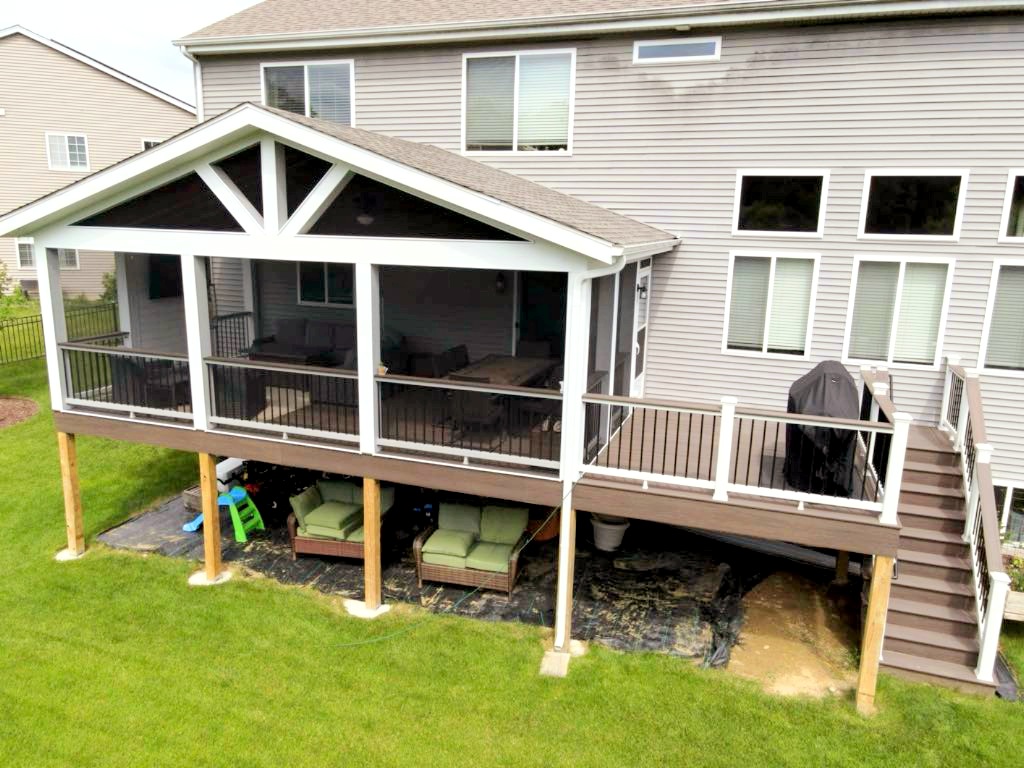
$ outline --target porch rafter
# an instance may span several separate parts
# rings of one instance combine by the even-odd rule
[[[334,164],[313,188],[280,230],[281,235],[286,237],[306,234],[324,212],[342,191],[354,175],[353,171],[346,166],[339,164]]]
[[[258,234],[264,232],[264,224],[263,215],[254,207],[226,173],[221,169],[205,161],[196,165],[195,171],[206,185],[247,234]]]

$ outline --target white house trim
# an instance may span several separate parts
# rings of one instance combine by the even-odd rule
[[[917,243],[940,242],[959,242],[969,179],[969,169],[931,168],[880,168],[866,170],[864,176],[857,237],[862,240]],[[865,233],[866,222],[871,183],[871,179],[876,176],[900,177],[959,176],[961,180],[958,195],[957,207],[953,235],[910,235]]]
[[[992,268],[983,326],[977,358],[979,372],[987,376],[1010,378],[1024,378],[1024,370],[1017,370],[986,367],[986,360],[993,313],[999,278],[1003,266],[1024,267],[1024,258],[999,258],[994,261]]]
[[[826,169],[778,168],[748,168],[738,170],[736,174],[732,222],[732,235],[738,237],[777,238],[815,238],[819,239],[823,237],[826,217],[830,171]],[[739,228],[740,205],[742,194],[742,186],[744,178],[750,176],[822,178],[822,184],[818,215],[817,228],[814,232],[746,230]]]

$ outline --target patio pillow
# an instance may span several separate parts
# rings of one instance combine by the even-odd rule
[[[434,532],[423,545],[423,553],[446,555],[458,557],[465,557],[474,543],[475,535],[469,532],[463,531],[442,529]]]
[[[511,545],[516,543],[522,535],[528,522],[529,512],[527,508],[493,506],[486,506],[482,511],[480,541]]]
[[[306,321],[304,318],[284,318],[277,321],[275,327],[275,340],[281,343],[291,345],[303,345],[305,341]]]
[[[464,531],[478,536],[480,532],[480,511],[479,507],[469,505],[446,503],[441,503],[439,510],[439,528],[447,530]]]
[[[345,530],[353,519],[361,520],[362,505],[345,503],[334,501],[326,501],[319,507],[305,515],[305,523],[307,527],[314,525],[329,527],[339,530]]]
[[[300,527],[304,527],[306,515],[322,505],[323,501],[319,492],[315,486],[312,486],[301,493],[289,499],[293,511],[298,521]]]
[[[363,496],[362,489],[351,482],[342,481],[321,480],[317,482],[317,487],[322,497],[323,501],[335,501],[345,503],[355,503],[362,504],[363,500]]]

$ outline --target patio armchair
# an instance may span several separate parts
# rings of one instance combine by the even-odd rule
[[[363,492],[361,485],[345,481],[322,480],[290,499],[292,512],[287,519],[287,526],[292,549],[293,561],[300,554],[307,554],[364,559]],[[381,487],[381,513],[383,518],[394,504],[394,487]]]
[[[439,508],[438,525],[427,529],[416,537],[413,548],[419,586],[426,580],[505,591],[510,598],[518,575],[519,555],[529,540],[526,531],[529,515],[528,509],[498,506],[479,507],[474,505],[442,503]]]

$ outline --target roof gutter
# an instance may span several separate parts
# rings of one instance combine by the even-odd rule
[[[456,42],[559,37],[601,34],[618,34],[677,29],[787,23],[840,21],[854,19],[970,13],[1017,12],[1024,10],[1024,0],[793,0],[741,0],[737,2],[717,3],[710,2],[688,8],[672,8],[602,14],[478,21],[277,34],[183,38],[174,42],[186,53],[204,55],[264,51],[362,47]]]

